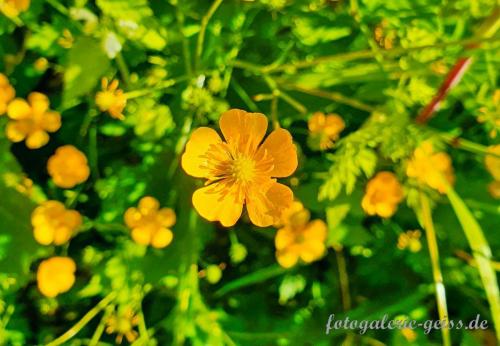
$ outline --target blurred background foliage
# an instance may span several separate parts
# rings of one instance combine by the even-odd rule
[[[498,10],[496,1],[368,0],[214,0],[135,0],[54,0],[34,1],[16,16],[6,12],[5,5],[18,1],[0,0],[4,13],[0,18],[0,72],[6,75],[20,98],[36,90],[50,97],[51,108],[61,113],[62,126],[44,147],[33,151],[22,143],[10,143],[4,134],[8,117],[0,115],[0,217],[0,345],[109,345],[118,342],[140,345],[432,345],[450,342],[455,345],[496,345],[494,322],[500,320],[496,272],[499,252],[500,205],[488,185],[495,180],[483,166],[488,147],[499,143],[497,132],[500,127]],[[252,227],[245,218],[230,230],[201,219],[191,205],[191,195],[197,183],[179,168],[179,159],[191,131],[200,126],[216,126],[220,114],[231,107],[267,114],[270,124],[289,129],[299,150],[299,169],[286,182],[315,219],[324,219],[328,226],[327,254],[317,262],[285,269],[276,264],[274,242],[275,229]],[[339,329],[325,336],[326,321],[331,313],[352,319],[409,318],[421,321],[439,318],[444,298],[435,295],[436,270],[442,272],[449,318],[471,321],[478,313],[490,323],[487,331],[452,330],[449,337],[436,330],[426,336],[423,330],[370,331],[364,335]],[[162,250],[133,243],[122,214],[145,195],[155,196],[163,207],[173,208],[177,215],[172,244]],[[451,156],[457,181],[447,195],[420,188],[404,176],[404,166],[416,147],[428,138]],[[80,231],[64,246],[41,246],[33,239],[30,215],[36,205],[47,199],[59,200],[84,215]],[[366,183],[379,170],[394,171],[404,186],[406,200],[391,219],[365,215],[360,205]],[[59,189],[47,174],[46,162],[58,146],[72,144],[87,155],[91,172],[89,180],[71,189]],[[55,255],[71,257],[77,263],[76,281],[71,290],[55,298],[45,298],[36,289],[36,269],[41,260]],[[308,137],[308,120],[314,112],[339,114],[346,127],[331,150],[315,151]],[[127,100],[123,122],[98,111],[95,99],[103,77],[118,80]],[[459,58],[468,57],[473,63],[424,125],[415,123],[418,114],[430,103]],[[439,255],[431,245],[437,239]]]

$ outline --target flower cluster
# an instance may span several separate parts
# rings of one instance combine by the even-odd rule
[[[37,149],[47,144],[49,140],[48,132],[56,132],[61,126],[61,121],[60,114],[54,111],[49,111],[49,99],[44,95],[37,92],[31,92],[28,97],[28,102],[22,99],[17,98],[10,102],[7,107],[7,114],[10,119],[6,129],[6,136],[13,142],[20,142],[24,140],[28,148],[33,149]]]
[[[129,306],[118,311],[114,311],[106,320],[106,333],[111,334],[117,334],[116,338],[115,340],[117,344],[122,344],[124,336],[129,343],[133,343],[137,339],[138,333],[134,328],[139,324],[139,318]]]
[[[150,245],[156,248],[163,248],[169,245],[173,238],[173,234],[170,228],[176,223],[176,216],[174,211],[169,208],[160,208],[159,201],[149,195],[140,199],[137,209],[133,207],[127,209],[124,215],[124,219],[126,224],[131,230],[132,239],[137,243],[143,245]]]
[[[42,261],[38,267],[37,274],[37,284],[40,292],[47,297],[53,298],[62,293],[69,291],[75,282],[75,278],[76,264],[70,257],[58,257],[56,256]]]
[[[414,231],[408,231],[399,235],[398,240],[397,247],[401,250],[403,250],[407,248],[412,252],[417,252],[421,250],[422,246],[421,242],[420,241],[421,235],[421,231],[417,230],[412,230]]]
[[[453,184],[455,180],[453,170],[451,159],[445,152],[435,152],[432,143],[429,141],[425,141],[414,151],[413,156],[409,161],[406,170],[406,174],[411,178],[415,178],[419,183],[424,184],[442,193],[446,193],[448,186]]]
[[[47,164],[47,169],[56,186],[63,188],[71,188],[87,180],[90,174],[90,170],[88,164],[86,156],[72,145],[65,145],[60,147],[56,150],[55,154],[50,157]]]
[[[202,217],[210,221],[219,221],[224,226],[229,227],[234,225],[240,217],[245,204],[251,223],[261,227],[270,226],[278,221],[283,210],[290,206],[293,200],[293,193],[290,188],[277,182],[276,178],[287,177],[295,172],[298,162],[296,149],[289,132],[284,129],[276,129],[263,141],[268,125],[267,117],[259,113],[248,113],[242,110],[232,109],[222,114],[219,123],[225,142],[214,129],[203,127],[199,128],[192,133],[182,157],[182,167],[187,174],[195,177],[207,179],[205,186],[195,191],[192,198],[194,207]]]
[[[98,107],[102,112],[108,112],[110,116],[116,119],[123,120],[124,118],[123,111],[127,103],[127,99],[122,90],[118,88],[119,83],[118,80],[112,80],[110,84],[107,78],[103,78],[101,83],[102,85],[102,91],[97,92],[95,100]]]
[[[43,245],[48,245],[52,244],[57,245],[61,245],[69,241],[69,240],[76,230],[81,226],[82,218],[80,214],[74,210],[68,210],[60,201],[50,200],[44,202],[33,211],[31,218],[32,226],[33,224],[34,237],[37,242]]]
[[[496,198],[500,198],[500,145],[495,145],[488,148],[488,152],[489,154],[485,156],[485,166],[488,171],[491,175],[493,177],[494,181],[489,184],[488,189],[492,197]]]
[[[377,215],[386,218],[391,217],[396,212],[398,205],[402,200],[404,196],[403,188],[393,173],[385,171],[380,172],[367,183],[365,194],[362,200],[362,209],[369,215]]]
[[[277,232],[275,237],[276,257],[278,262],[282,267],[287,268],[293,267],[300,259],[306,263],[310,263],[320,258],[324,253],[326,249],[327,225],[321,220],[316,220],[310,221],[310,213],[303,206],[300,202],[295,201],[283,214],[282,219],[278,224],[281,228]]]
[[[335,141],[339,138],[339,134],[344,130],[345,124],[342,118],[336,114],[330,114],[326,115],[320,112],[315,112],[308,121],[309,137],[308,142],[312,149],[319,150],[326,150],[332,148]]]

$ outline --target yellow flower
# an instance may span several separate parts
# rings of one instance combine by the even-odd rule
[[[403,189],[396,177],[392,172],[382,171],[369,181],[366,186],[365,194],[362,200],[362,209],[369,215],[377,215],[386,218],[391,217],[396,212],[398,205],[402,200],[404,196]]]
[[[37,92],[32,92],[28,97],[28,102],[22,99],[17,98],[10,102],[7,108],[7,114],[11,120],[7,125],[6,132],[7,138],[13,142],[19,142],[25,140],[26,146],[31,149],[36,149],[41,147],[48,143],[49,139],[48,132],[55,132],[60,128],[61,124],[60,113],[49,110],[49,99],[44,95]]]
[[[174,211],[169,208],[160,208],[158,200],[149,196],[145,196],[139,201],[138,208],[132,207],[125,212],[124,219],[126,224],[131,230],[131,236],[136,243],[143,245],[150,245],[156,248],[163,248],[169,245],[173,238],[173,234],[170,228],[176,223],[176,216]]]
[[[417,252],[421,250],[422,246],[420,241],[421,233],[418,229],[413,231],[408,231],[399,235],[397,246],[400,250],[403,250],[407,248],[412,252]]]
[[[116,343],[121,344],[125,335],[126,340],[127,338],[128,343],[132,343],[137,339],[138,333],[133,328],[139,324],[139,319],[137,315],[133,312],[132,308],[128,307],[114,312],[106,319],[106,333],[111,334],[116,333]]]
[[[327,235],[327,225],[321,220],[317,220],[309,221],[310,216],[308,211],[304,209],[300,202],[294,202],[289,209],[284,212],[282,223],[283,227],[278,230],[275,237],[276,257],[279,264],[285,268],[289,268],[297,264],[299,258],[306,263],[310,263],[320,258],[324,253],[326,248],[325,243]]]
[[[187,143],[185,152],[182,157],[182,167],[187,174],[200,178],[206,178],[206,186],[195,191],[192,198],[193,205],[200,215],[210,221],[219,221],[225,227],[233,226],[241,216],[244,203],[252,223],[261,227],[269,226],[278,221],[282,211],[293,202],[293,194],[290,188],[277,182],[275,178],[290,176],[297,168],[297,153],[289,132],[284,129],[276,129],[261,143],[266,133],[268,122],[266,117],[259,113],[248,113],[242,110],[232,109],[222,114],[219,123],[223,135],[226,141],[224,142],[216,131],[210,128],[202,127],[194,131]]]
[[[37,283],[39,291],[45,296],[52,298],[62,293],[69,291],[75,282],[75,278],[76,264],[70,257],[53,257],[41,262],[37,271]]]
[[[324,150],[332,148],[334,143],[339,137],[340,132],[345,128],[345,124],[342,118],[336,114],[330,114],[326,115],[320,112],[315,112],[308,122],[308,126],[310,133],[309,142],[312,148],[315,149]]]
[[[2,115],[6,112],[8,103],[15,97],[15,90],[11,85],[5,75],[0,73],[0,115]]]
[[[20,12],[24,12],[28,9],[30,4],[30,0],[0,0],[0,10],[5,16],[10,17],[16,17],[18,16]]]
[[[425,184],[432,188],[437,190],[441,193],[445,193],[448,185],[452,185],[455,181],[451,159],[445,152],[439,152],[435,153],[431,141],[425,141],[415,150],[413,156],[409,161],[407,166],[406,173],[410,178],[415,178],[420,183]]]
[[[103,77],[102,82],[102,90],[96,94],[96,103],[100,110],[103,112],[107,111],[112,117],[121,120],[125,119],[122,113],[126,105],[127,101],[126,97],[121,89],[118,89],[119,80],[113,80],[108,85],[108,79]]]
[[[500,181],[500,144],[488,147],[488,153],[494,154],[494,155],[489,155],[487,154],[485,157],[485,166],[488,171],[496,181]],[[497,156],[493,156],[495,155],[499,155]]]
[[[44,202],[34,210],[31,216],[31,220],[34,232],[34,237],[39,244],[46,245],[52,244],[59,245],[66,243],[71,237],[74,232],[81,226],[82,218],[80,214],[74,210],[68,210],[60,201],[50,200]]]
[[[88,165],[86,156],[80,151],[72,145],[65,145],[60,147],[56,150],[55,154],[50,157],[47,164],[47,169],[56,186],[63,188],[71,188],[87,180],[90,174],[90,170]]]

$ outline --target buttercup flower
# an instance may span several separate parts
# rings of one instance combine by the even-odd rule
[[[90,170],[88,165],[86,156],[80,151],[72,145],[65,145],[60,147],[56,150],[55,154],[50,157],[47,164],[47,169],[49,174],[52,178],[56,186],[63,188],[71,188],[87,180],[90,174]]]
[[[103,77],[102,82],[102,90],[96,94],[96,103],[99,108],[102,112],[108,112],[110,116],[117,119],[122,120],[124,119],[124,115],[122,113],[126,105],[127,101],[126,97],[121,89],[117,89],[119,84],[118,80],[113,80],[108,85],[108,79]]]
[[[140,199],[137,209],[134,207],[129,208],[125,213],[124,218],[126,224],[131,230],[131,236],[136,243],[143,245],[150,245],[156,248],[163,248],[169,245],[173,238],[173,234],[170,228],[176,223],[176,216],[174,211],[169,208],[160,208],[159,201],[149,195]]]
[[[276,257],[279,264],[286,269],[296,265],[299,259],[306,263],[310,263],[320,258],[324,253],[326,248],[325,243],[327,235],[327,225],[321,220],[317,220],[309,221],[310,215],[308,211],[304,209],[300,202],[294,202],[288,210],[284,212],[282,223],[283,227],[278,230],[275,237]]]
[[[488,171],[496,181],[500,181],[500,144],[488,147],[488,153],[490,153],[490,155],[486,154],[485,159],[485,166]]]
[[[76,264],[70,257],[53,257],[41,262],[37,271],[37,283],[39,291],[45,296],[52,298],[62,293],[69,291],[75,282],[75,278]]]
[[[206,186],[195,191],[192,198],[193,205],[200,215],[210,221],[219,221],[225,227],[233,226],[241,216],[244,203],[252,223],[261,227],[269,226],[278,221],[283,210],[290,206],[293,200],[293,194],[290,188],[277,182],[275,178],[288,177],[294,172],[297,166],[297,153],[289,132],[284,129],[276,129],[262,142],[268,126],[267,118],[261,113],[248,113],[242,110],[232,109],[222,114],[219,123],[225,141],[223,141],[216,131],[210,128],[202,127],[194,131],[186,145],[186,150],[182,157],[182,167],[187,174],[200,178],[206,178]]]
[[[74,210],[68,210],[60,201],[50,200],[44,202],[34,210],[31,216],[31,220],[36,241],[43,245],[47,245],[51,244],[60,245],[66,243],[77,229],[81,226],[82,218],[80,214]]]
[[[414,178],[419,182],[439,191],[441,193],[445,193],[448,184],[452,185],[455,181],[451,159],[445,152],[441,152],[435,153],[431,141],[425,141],[415,150],[413,156],[409,161],[407,166],[406,173],[410,178]]]
[[[398,239],[397,247],[401,250],[403,250],[407,248],[412,252],[417,252],[421,250],[422,246],[421,242],[420,241],[421,233],[418,229],[413,231],[408,231],[404,233],[400,234],[399,238]]]
[[[11,85],[5,75],[0,73],[0,115],[2,115],[6,112],[8,103],[15,97],[15,90]]]
[[[5,15],[8,17],[16,17],[18,16],[20,12],[24,12],[28,9],[30,4],[30,0],[1,0],[0,3],[0,11]]]
[[[28,102],[22,99],[17,98],[10,102],[7,108],[7,114],[11,120],[7,125],[6,132],[7,138],[13,142],[19,142],[25,140],[26,146],[31,149],[36,149],[41,147],[48,143],[49,139],[48,132],[55,132],[60,128],[61,124],[60,113],[49,110],[49,99],[44,95],[37,92],[32,92],[28,97]]]
[[[393,173],[385,171],[379,172],[379,173],[367,183],[365,194],[362,200],[362,209],[369,215],[377,215],[386,218],[391,217],[396,212],[398,205],[402,200],[404,196],[403,189],[396,177]]]
[[[308,122],[308,126],[310,133],[309,142],[310,146],[314,149],[324,150],[332,148],[334,143],[339,137],[340,132],[345,128],[345,124],[342,118],[336,114],[330,114],[326,115],[320,112],[315,112]]]

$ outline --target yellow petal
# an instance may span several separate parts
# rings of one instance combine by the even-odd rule
[[[151,240],[151,232],[150,228],[146,227],[138,227],[133,229],[132,228],[131,236],[133,240],[137,243],[141,245],[149,245]]]
[[[156,212],[159,208],[160,206],[159,202],[156,198],[149,196],[145,196],[139,201],[138,208],[140,212],[144,215],[144,214],[148,214],[152,212]]]
[[[25,139],[27,134],[30,130],[30,126],[27,122],[23,121],[9,121],[6,128],[6,135],[9,140],[13,142],[19,142]]]
[[[309,263],[314,261],[320,258],[323,254],[325,250],[325,246],[324,243],[320,242],[312,241],[302,245],[301,248],[300,257],[304,262]]]
[[[326,241],[327,233],[327,226],[324,221],[320,220],[312,220],[307,226],[304,231],[304,237],[305,237],[307,241],[322,242]]]
[[[176,222],[176,215],[174,211],[170,208],[163,208],[161,209],[160,209],[157,215],[161,225],[168,228],[169,227],[173,226]]]
[[[290,268],[297,264],[298,258],[298,254],[294,252],[290,251],[277,251],[276,254],[277,261],[281,266],[285,268]]]
[[[286,227],[287,228],[282,228],[277,231],[275,238],[275,246],[277,250],[282,250],[286,248],[295,242],[295,234],[290,228]]]
[[[295,145],[293,144],[292,137],[288,131],[284,129],[276,129],[267,138],[259,149],[259,152],[266,150],[269,155],[273,157],[274,170],[270,173],[272,177],[287,177],[294,173],[298,164],[297,153]]]
[[[47,144],[49,140],[49,136],[46,132],[42,130],[38,130],[28,135],[26,139],[26,146],[31,149],[37,149]]]
[[[228,143],[238,143],[243,146],[243,148],[254,149],[260,144],[267,130],[268,122],[266,116],[260,113],[249,113],[245,111],[237,109],[232,109],[225,112],[221,115],[219,122],[220,128],[225,138]]]
[[[279,221],[284,210],[290,207],[293,201],[293,192],[285,185],[273,182],[267,190],[261,186],[251,190],[247,200],[247,209],[250,219],[254,225],[262,227],[267,227]]]
[[[162,228],[156,232],[153,237],[151,241],[151,245],[156,248],[163,248],[169,245],[173,239],[173,235],[172,231],[166,228]]]
[[[29,94],[28,99],[34,114],[38,114],[40,115],[45,113],[49,108],[49,101],[47,97],[47,96],[38,92],[33,92]]]
[[[221,142],[221,139],[215,130],[205,127],[201,127],[194,131],[191,136],[186,145],[186,150],[182,156],[181,163],[183,170],[188,174],[194,177],[200,177],[198,178],[207,177],[208,172],[206,168],[207,164],[207,160],[204,156],[211,145],[216,144]]]
[[[35,239],[39,244],[44,245],[48,245],[52,243],[54,239],[54,234],[53,230],[49,227],[45,226],[38,226],[33,229],[34,233],[33,234]]]
[[[32,112],[31,108],[28,103],[24,100],[19,98],[14,100],[8,105],[7,110],[7,115],[12,119],[25,119],[30,117]]]
[[[136,208],[132,207],[127,209],[124,215],[124,220],[126,225],[130,228],[134,228],[138,226],[139,225],[142,218],[142,215]]]
[[[59,113],[55,112],[46,112],[44,115],[42,126],[43,126],[43,129],[49,132],[54,132],[58,130],[61,126],[61,118]]]
[[[233,226],[237,221],[241,215],[243,206],[243,201],[237,202],[233,192],[222,188],[221,183],[217,183],[201,188],[195,191],[192,197],[193,206],[201,216],[209,221],[219,221],[223,226],[228,227]]]

